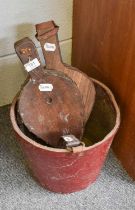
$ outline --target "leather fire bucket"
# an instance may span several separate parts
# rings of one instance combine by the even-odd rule
[[[100,172],[114,137],[119,127],[120,123],[120,112],[117,104],[113,95],[109,89],[99,81],[92,79],[95,87],[96,93],[95,101],[93,109],[89,118],[87,122],[84,134],[84,141],[85,145],[78,146],[75,150],[71,151],[64,149],[53,148],[46,145],[41,142],[35,140],[19,123],[17,117],[17,110],[16,108],[18,97],[17,95],[14,100],[11,107],[10,114],[12,125],[16,135],[17,139],[24,154],[29,167],[33,175],[40,184],[47,189],[54,192],[61,193],[69,193],[82,190],[92,183],[96,180]]]

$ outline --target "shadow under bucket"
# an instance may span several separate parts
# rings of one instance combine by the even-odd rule
[[[85,147],[83,147],[81,152],[70,152],[65,149],[52,148],[42,144],[39,140],[29,136],[25,131],[20,128],[17,122],[17,114],[16,110],[17,96],[14,100],[12,104],[10,114],[12,125],[16,134],[18,140],[24,154],[29,167],[31,170],[33,175],[40,184],[44,187],[51,191],[59,193],[69,193],[82,190],[95,181],[100,172],[113,139],[119,127],[120,123],[120,112],[117,104],[113,95],[109,89],[104,85],[98,81],[91,79],[94,83],[96,91],[96,97],[94,107],[90,117],[86,125],[83,139],[85,143]]]

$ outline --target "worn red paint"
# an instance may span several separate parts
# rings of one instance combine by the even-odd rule
[[[39,144],[35,142],[26,136],[22,133],[17,125],[15,117],[15,109],[16,97],[13,101],[10,114],[13,127],[16,133],[18,141],[19,141],[22,149],[24,153],[29,166],[34,176],[42,186],[46,188],[51,191],[61,193],[69,193],[82,190],[95,181],[99,174],[102,167],[111,144],[114,137],[118,129],[120,122],[120,113],[118,107],[114,98],[112,94],[109,89],[98,81],[93,80],[94,82],[99,84],[105,89],[109,96],[116,111],[116,123],[114,127],[110,133],[101,141],[92,146],[85,147],[83,151],[75,153],[69,152],[63,149],[50,148]]]

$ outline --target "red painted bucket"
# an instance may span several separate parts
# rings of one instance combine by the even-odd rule
[[[86,129],[84,136],[85,143],[85,147],[80,148],[72,152],[68,151],[65,149],[58,149],[45,146],[29,138],[26,134],[22,132],[17,123],[16,108],[17,96],[14,100],[11,107],[10,115],[12,124],[18,140],[23,151],[29,166],[31,170],[33,175],[38,181],[42,186],[51,191],[59,193],[69,193],[82,190],[95,181],[100,172],[113,139],[119,127],[120,123],[120,112],[114,97],[110,90],[104,85],[98,81],[92,79],[95,85],[96,91],[96,98],[94,107],[90,117],[87,124]]]

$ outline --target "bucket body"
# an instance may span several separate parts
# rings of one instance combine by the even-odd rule
[[[110,106],[112,106],[115,113],[115,120],[114,124],[112,128],[103,139],[96,143],[91,146],[84,147],[82,151],[75,152],[70,152],[65,149],[61,149],[53,148],[41,145],[25,135],[20,129],[17,124],[15,111],[15,107],[17,99],[16,97],[12,104],[10,113],[11,119],[12,124],[18,140],[24,154],[29,167],[33,175],[40,184],[47,189],[54,192],[61,193],[69,193],[79,191],[85,188],[90,184],[94,182],[98,176],[103,165],[107,154],[113,139],[118,129],[120,122],[120,114],[119,109],[113,96],[110,90],[106,86],[99,82],[95,80],[92,81],[100,87],[105,91],[108,96],[110,100]]]

